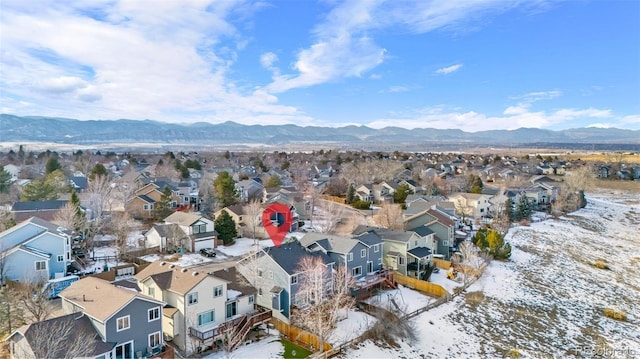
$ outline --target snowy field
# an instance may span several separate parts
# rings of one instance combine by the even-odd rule
[[[481,279],[472,285],[464,295],[415,318],[419,339],[417,343],[401,343],[399,348],[386,347],[378,343],[365,342],[358,349],[350,350],[344,358],[397,358],[432,357],[436,358],[515,357],[532,358],[545,357],[594,357],[639,358],[640,354],[640,199],[639,193],[599,192],[588,195],[588,204],[586,208],[562,218],[541,220],[528,227],[513,227],[507,237],[513,247],[512,259],[508,262],[493,261]],[[626,323],[603,317],[603,311],[607,306],[626,312],[629,319]],[[597,268],[592,264],[597,260],[604,260],[611,269],[605,270]]]

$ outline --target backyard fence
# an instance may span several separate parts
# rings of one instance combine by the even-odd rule
[[[448,270],[451,266],[451,262],[449,261],[436,258],[434,258],[433,261],[435,263],[436,267],[441,269]]]
[[[429,282],[415,278],[406,276],[396,272],[393,277],[394,281],[405,286],[412,288],[431,296],[438,297],[448,296],[449,294],[442,286]]]
[[[308,332],[296,327],[281,321],[275,318],[271,318],[271,322],[277,330],[291,341],[304,347],[309,348],[315,350],[320,347],[320,338]],[[324,351],[331,351],[332,347],[330,344],[325,342],[324,345]]]

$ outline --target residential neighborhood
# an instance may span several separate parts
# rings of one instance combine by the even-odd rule
[[[571,172],[603,177],[602,166],[576,161],[476,154],[329,152],[309,153],[191,153],[86,155],[55,152],[19,161],[8,153],[0,157],[11,170],[3,194],[0,240],[0,274],[5,291],[46,290],[46,316],[4,314],[13,323],[3,336],[10,358],[58,355],[65,349],[54,346],[47,352],[37,333],[65,329],[64,340],[84,342],[86,349],[74,351],[74,357],[111,358],[158,358],[203,356],[228,353],[277,333],[309,350],[334,353],[347,341],[338,334],[342,320],[320,304],[345,295],[350,298],[340,311],[359,312],[374,324],[371,300],[385,293],[413,291],[426,300],[425,309],[437,301],[445,302],[479,278],[489,256],[508,261],[511,249],[507,242],[491,247],[483,236],[493,230],[502,240],[511,227],[573,211],[584,206],[583,188],[570,177]],[[283,243],[270,241],[267,226],[283,224],[277,218],[289,218]],[[383,307],[404,316],[397,299]],[[270,213],[276,203],[285,213]],[[317,310],[325,314],[311,323]],[[317,324],[327,319],[328,331]],[[262,220],[267,209],[269,222]]]

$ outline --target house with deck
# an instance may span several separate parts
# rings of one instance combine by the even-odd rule
[[[212,272],[201,271],[197,268],[184,268],[166,261],[156,261],[138,273],[135,277],[142,292],[167,304],[162,311],[164,333],[184,354],[189,355],[211,348],[225,348],[229,350],[239,345],[250,329],[270,319],[270,312],[255,305],[256,290],[241,277],[234,267],[222,266],[220,270]]]
[[[300,267],[300,261],[306,256],[320,258],[327,268],[327,286],[332,287],[335,260],[322,251],[311,251],[297,241],[293,241],[277,247],[264,248],[255,255],[246,258],[238,264],[237,268],[244,276],[252,281],[257,290],[256,304],[271,310],[273,317],[286,323],[290,322],[291,310],[293,306],[303,305],[303,298],[296,296],[302,276],[302,271]]]

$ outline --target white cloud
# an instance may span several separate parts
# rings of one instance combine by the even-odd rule
[[[495,129],[515,129],[524,127],[533,128],[546,128],[588,118],[598,118],[612,120],[616,120],[611,110],[590,108],[584,109],[561,109],[550,111],[533,111],[530,106],[521,104],[507,107],[500,116],[492,116],[474,111],[464,111],[460,109],[443,106],[429,107],[402,114],[389,118],[385,118],[370,122],[368,126],[376,128],[391,126],[397,126],[409,128],[428,128],[447,129],[458,128],[472,132]]]
[[[393,85],[395,86],[391,86],[385,90],[378,91],[381,93],[397,93],[406,92],[411,90],[409,86]]]
[[[273,64],[278,61],[278,57],[275,53],[271,52],[265,52],[267,53],[263,53],[260,57],[260,62],[262,66],[266,69],[271,69],[273,68]]]
[[[588,128],[611,128],[615,127],[615,125],[611,123],[593,123],[586,126]]]
[[[462,2],[433,0],[415,1],[391,1],[377,0],[365,1],[353,0],[338,3],[316,27],[313,32],[315,39],[313,44],[297,53],[291,73],[275,77],[273,83],[267,86],[270,91],[277,93],[296,88],[308,87],[349,77],[358,77],[374,69],[386,59],[386,49],[377,43],[371,34],[378,30],[391,27],[404,28],[413,33],[424,33],[438,29],[452,29],[477,20],[487,13],[501,13],[522,4],[499,0],[471,0]],[[443,75],[460,69],[463,64],[457,64],[441,70]]]
[[[165,121],[223,121],[232,120],[245,123],[261,123],[267,119],[308,124],[312,119],[294,107],[281,105],[276,97],[255,91],[252,86],[238,87],[229,77],[229,70],[236,60],[237,53],[248,41],[239,34],[231,19],[251,13],[254,9],[243,0],[213,1],[161,1],[151,6],[146,2],[121,0],[66,3],[52,2],[45,6],[24,6],[23,2],[4,2],[0,18],[2,37],[0,83],[6,96],[16,99],[25,99],[38,105],[24,107],[14,101],[2,104],[6,112],[24,115],[47,115],[85,119],[106,118],[149,118]],[[272,56],[272,64],[278,58]]]
[[[463,64],[455,64],[450,66],[442,68],[441,68],[435,71],[436,74],[449,74],[457,71],[462,68]]]
[[[510,97],[514,99],[520,100],[527,103],[531,103],[543,100],[550,100],[562,96],[562,91],[557,89],[553,89],[555,90],[544,91],[530,92],[522,95]]]

